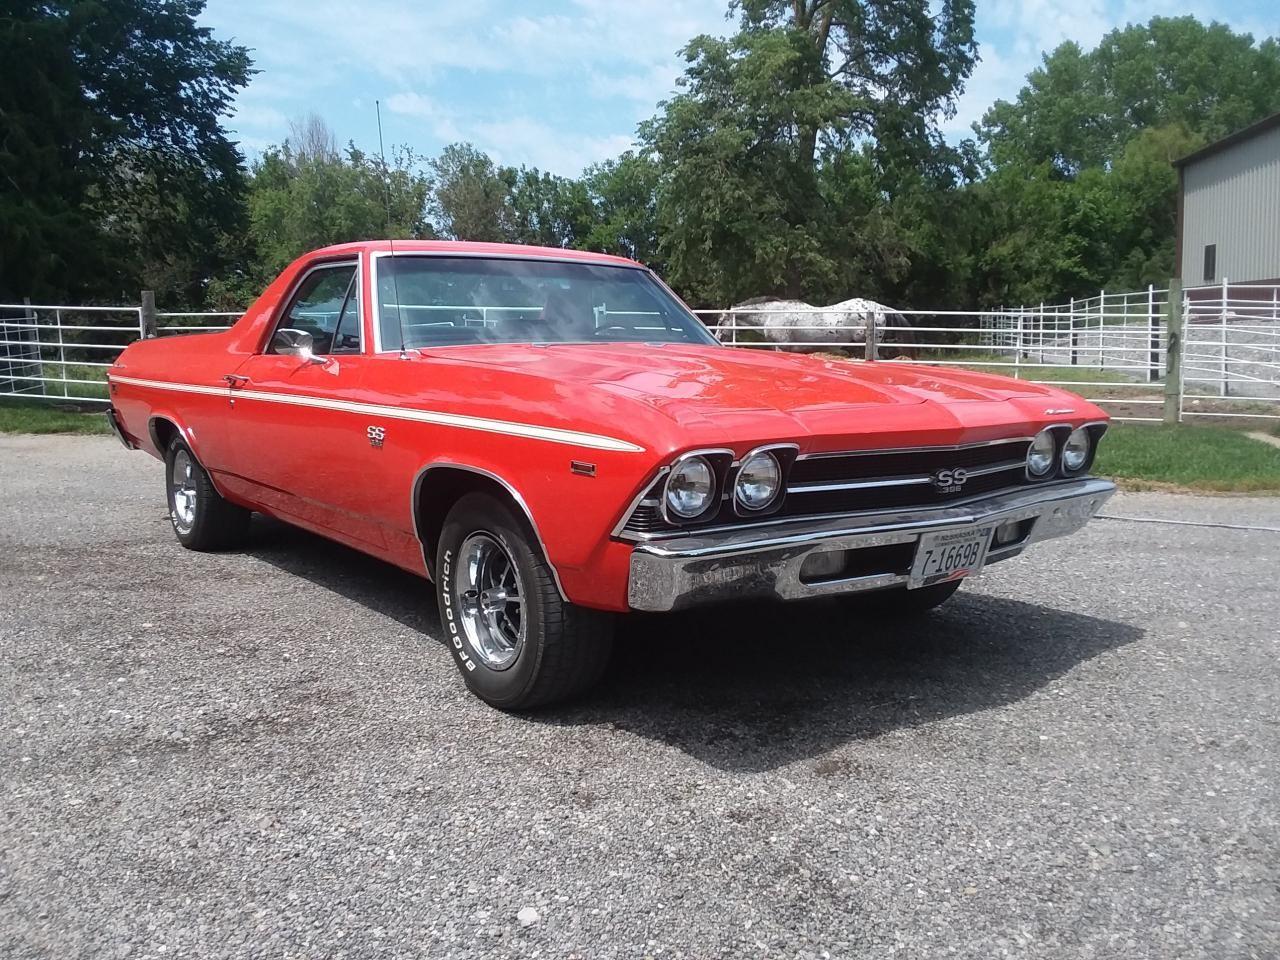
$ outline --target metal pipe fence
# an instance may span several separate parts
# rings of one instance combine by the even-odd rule
[[[89,306],[33,304],[0,304],[0,397],[64,400],[80,404],[106,404],[106,370],[125,347],[140,338],[229,329],[230,323],[216,324],[213,319],[236,319],[240,313],[220,312],[158,312],[150,308],[146,297],[139,306]]]
[[[871,304],[864,310],[756,306],[694,311],[721,341],[740,348],[822,353],[863,360],[916,363],[1007,375],[1034,383],[1062,386],[1104,407],[1115,419],[1139,421],[1222,417],[1280,421],[1280,287],[1223,283],[1182,290],[1171,305],[1168,290],[1152,286],[1140,292],[1107,292],[1062,303],[979,310],[899,310]],[[226,330],[240,312],[157,311],[147,295],[138,307],[0,304],[0,395],[106,403],[105,372],[117,354],[134,339]],[[1176,318],[1178,352],[1174,383],[1168,383],[1170,318]],[[641,330],[646,313],[601,310],[603,316],[628,319]],[[494,305],[484,310],[516,309]]]
[[[1180,290],[1172,310],[1167,289],[1150,286],[1142,291],[1108,292],[1060,303],[976,311],[875,309],[838,313],[829,308],[770,309],[767,305],[696,311],[720,340],[739,347],[835,353],[870,360],[905,360],[943,367],[969,368],[1067,388],[1102,406],[1117,420],[1158,422],[1188,417],[1280,420],[1280,286],[1222,284]],[[1179,334],[1175,384],[1167,383],[1170,318],[1176,314]]]

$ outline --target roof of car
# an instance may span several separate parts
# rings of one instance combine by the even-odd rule
[[[394,253],[431,253],[445,255],[482,256],[569,260],[638,267],[643,265],[627,258],[597,252],[562,248],[500,243],[438,240],[394,240]],[[313,255],[349,254],[360,252],[391,252],[393,247],[393,241],[382,239],[339,244],[313,251]]]

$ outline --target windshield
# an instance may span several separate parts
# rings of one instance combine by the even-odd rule
[[[517,259],[396,255],[377,258],[377,301],[382,350],[450,345],[492,343],[633,342],[717,344],[705,327],[644,269],[599,264]]]

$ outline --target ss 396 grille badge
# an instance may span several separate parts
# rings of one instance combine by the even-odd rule
[[[932,482],[939,493],[957,493],[961,491],[968,478],[967,471],[963,468],[936,470],[932,476]]]

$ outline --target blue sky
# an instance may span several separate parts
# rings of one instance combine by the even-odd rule
[[[502,163],[531,165],[572,176],[589,163],[615,155],[631,144],[637,123],[653,114],[656,104],[671,93],[684,64],[676,52],[696,33],[732,33],[723,0],[344,0],[210,0],[201,21],[222,37],[250,46],[259,73],[240,97],[228,126],[250,156],[287,137],[290,120],[314,111],[327,120],[342,144],[351,139],[365,149],[377,149],[374,100],[381,100],[387,145],[405,143],[427,155],[456,140],[471,141]],[[981,61],[968,84],[956,117],[943,123],[949,137],[960,137],[994,99],[1012,97],[1045,50],[1068,38],[1090,46],[1113,27],[1162,15],[1195,14],[1203,20],[1217,19],[1260,37],[1280,32],[1271,0],[1073,0],[978,0],[977,24]]]

